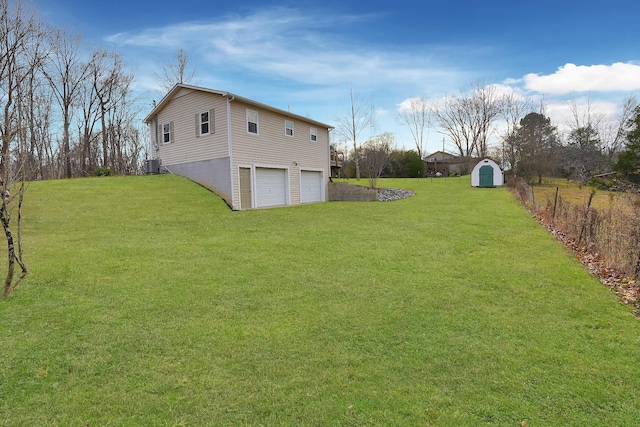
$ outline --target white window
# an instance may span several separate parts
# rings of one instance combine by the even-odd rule
[[[170,122],[165,124],[161,125],[161,140],[163,144],[168,144],[173,142],[174,141],[173,134],[173,122]]]
[[[203,112],[205,113],[200,113],[200,135],[208,135],[209,133],[209,122],[210,118],[209,116],[209,112]]]
[[[247,127],[247,132],[249,133],[258,134],[258,112],[251,110],[247,109],[246,111]]]
[[[214,118],[214,110],[210,110],[196,114],[195,120],[196,130],[196,137],[203,136],[215,133]]]
[[[314,141],[313,142],[317,141],[317,129],[315,128],[310,128],[310,141]]]
[[[294,125],[292,121],[289,120],[285,120],[285,135],[289,136],[293,136]]]

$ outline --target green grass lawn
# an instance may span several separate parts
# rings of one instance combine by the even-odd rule
[[[208,191],[174,175],[35,182],[29,186],[24,215],[25,260],[31,272],[12,296],[0,302],[0,425],[7,426],[275,426],[476,426],[480,425],[533,426],[637,426],[640,419],[640,324],[631,311],[595,279],[516,203],[506,189],[471,189],[468,177],[430,180],[380,180],[379,185],[413,189],[417,196],[396,202],[338,202],[235,213]]]

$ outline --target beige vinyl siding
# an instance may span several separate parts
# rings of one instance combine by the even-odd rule
[[[177,164],[229,157],[228,146],[228,138],[226,114],[227,110],[225,97],[218,95],[184,88],[171,100],[167,104],[158,115],[158,124],[173,122],[173,141],[169,144],[163,144],[160,140],[160,157],[164,165]],[[212,110],[213,115],[210,119],[210,135],[196,136],[196,114]]]
[[[238,166],[252,165],[289,168],[290,204],[300,204],[300,169],[322,169],[324,173],[323,177],[326,183],[329,176],[329,137],[328,130],[315,124],[237,101],[233,101],[231,105],[233,153],[233,181],[234,194],[239,194]],[[246,109],[258,111],[258,135],[247,132]],[[293,121],[294,133],[293,137],[285,135],[285,120]],[[318,141],[310,141],[310,127],[317,128]]]

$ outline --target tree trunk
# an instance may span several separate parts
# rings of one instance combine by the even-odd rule
[[[70,140],[69,130],[70,124],[69,122],[68,111],[64,113],[63,143],[64,171],[64,178],[71,178],[71,167],[70,148],[70,144],[69,140]]]
[[[101,101],[101,115],[102,137],[103,161],[103,167],[106,168],[108,167],[108,136],[105,117],[106,113],[103,103]]]
[[[8,254],[8,259],[7,274],[4,281],[2,296],[5,298],[11,294],[22,280],[27,274],[27,270],[22,260],[22,255],[20,238],[21,222],[21,213],[24,190],[24,181],[19,190],[18,215],[18,243],[19,251],[17,257],[13,234],[10,227],[10,215],[8,207],[10,200],[10,194],[5,184],[3,191],[3,200],[0,209],[0,221],[2,224],[7,242]],[[14,281],[15,271],[15,265],[17,261],[22,270],[22,272],[18,279]]]
[[[15,246],[9,224],[10,219],[6,204],[4,201],[0,210],[0,219],[2,223],[7,242],[8,252],[8,263],[7,274],[4,281],[3,290],[3,297],[7,297],[12,291],[14,287],[13,284],[13,280],[15,268]]]

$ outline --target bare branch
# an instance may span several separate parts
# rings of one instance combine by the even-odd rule
[[[24,192],[25,159],[23,146],[15,147],[19,160],[13,161],[11,153],[15,141],[24,142],[23,97],[36,68],[40,66],[43,57],[41,48],[43,33],[41,22],[36,18],[35,11],[26,9],[19,0],[10,4],[7,0],[0,0],[0,116],[0,136],[1,140],[0,155],[0,219],[7,244],[8,263],[2,294],[5,298],[13,291],[28,272],[22,260],[21,233],[21,210]],[[12,189],[17,190],[18,200],[17,237],[12,229],[11,206],[17,196],[11,194]],[[21,176],[22,185],[16,188],[12,185],[16,176]],[[15,263],[21,267],[22,274],[15,280]]]
[[[390,133],[384,133],[366,142],[363,146],[364,150],[363,156],[364,164],[369,182],[369,186],[372,188],[376,188],[377,179],[381,176],[383,171],[389,160],[392,151],[394,147],[394,136]]]
[[[188,71],[189,58],[187,52],[181,48],[180,48],[175,51],[172,59],[175,62],[166,62],[160,65],[160,73],[153,73],[159,81],[160,85],[165,92],[170,91],[176,84],[180,83],[189,84],[193,79],[195,75],[195,70]]]
[[[358,143],[361,132],[371,124],[372,120],[372,112],[369,105],[359,101],[359,94],[350,89],[350,108],[348,113],[344,116],[336,118],[337,125],[336,132],[346,140],[352,143],[354,156],[354,160],[356,165],[356,176],[359,181],[360,177],[360,156]]]
[[[90,70],[89,62],[82,61],[82,36],[71,34],[63,30],[53,30],[49,37],[49,41],[52,50],[46,67],[43,72],[50,84],[62,114],[63,128],[62,154],[65,166],[64,171],[64,176],[69,179],[72,175],[70,151],[70,137],[69,130],[73,113],[73,107],[78,98],[81,86],[84,82]]]
[[[434,113],[442,133],[446,134],[453,142],[461,156],[467,158],[467,169],[470,169],[470,158],[475,155],[482,157],[487,156],[489,139],[495,130],[494,124],[503,115],[505,99],[500,93],[495,85],[487,85],[482,82],[477,82],[457,96],[444,97],[434,110]]]
[[[425,95],[418,98],[411,98],[401,105],[398,111],[398,120],[401,125],[409,129],[413,137],[418,155],[423,158],[425,154],[424,144],[428,134],[428,131],[432,124],[432,110],[429,105],[429,100]]]

